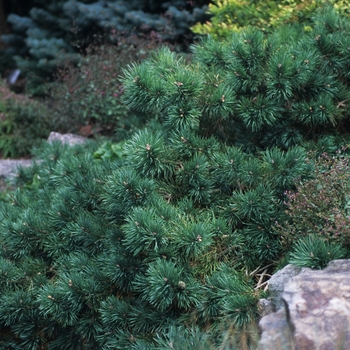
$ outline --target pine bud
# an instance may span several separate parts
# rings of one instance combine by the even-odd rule
[[[186,288],[186,283],[182,281],[179,281],[178,283],[178,287],[183,290],[184,289]]]

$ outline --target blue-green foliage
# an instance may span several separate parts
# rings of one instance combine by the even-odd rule
[[[253,290],[254,282],[240,271],[244,268],[252,269],[279,258],[283,251],[280,242],[271,227],[273,220],[281,211],[278,197],[284,189],[293,186],[291,181],[277,184],[274,179],[288,169],[295,178],[306,176],[309,171],[302,149],[294,148],[285,152],[275,149],[255,158],[234,147],[225,147],[220,141],[187,134],[185,143],[179,136],[179,131],[172,134],[146,129],[137,133],[120,148],[122,156],[111,160],[94,158],[95,146],[78,146],[71,150],[58,144],[47,145],[40,154],[41,165],[19,171],[19,182],[23,187],[12,194],[8,203],[2,203],[0,214],[1,270],[0,331],[8,326],[11,331],[0,342],[4,346],[17,335],[23,339],[16,342],[25,348],[38,349],[46,342],[56,349],[96,348],[101,349],[160,348],[177,333],[185,332],[190,342],[215,345],[225,339],[225,331],[230,328],[233,335],[249,327],[258,315],[256,304],[259,293]],[[246,178],[247,168],[255,170],[259,183]],[[274,158],[281,167],[271,170],[266,162]],[[202,330],[210,326],[211,336],[203,337]],[[294,163],[288,159],[297,155],[300,162]],[[184,322],[189,326],[188,330],[180,329]],[[224,184],[222,177],[223,169],[227,170]]]
[[[15,59],[17,67],[21,70],[23,75],[27,76],[33,88],[44,83],[54,70],[68,61],[77,62],[79,49],[96,41],[99,36],[106,36],[107,40],[117,43],[118,39],[117,33],[124,33],[135,31],[147,33],[154,32],[155,40],[179,40],[190,33],[189,27],[205,17],[206,1],[197,2],[196,7],[183,1],[160,3],[139,0],[129,1],[86,1],[64,0],[36,4],[30,11],[28,16],[24,17],[14,14],[8,15],[8,21],[11,25],[12,32],[1,37],[7,48],[5,54]]]
[[[290,254],[289,262],[298,266],[311,268],[316,269],[321,269],[326,267],[330,261],[340,259],[348,258],[349,254],[347,250],[342,247],[342,245],[336,242],[329,242],[324,240],[320,237],[316,235],[310,235],[300,239],[300,240],[296,242]]]

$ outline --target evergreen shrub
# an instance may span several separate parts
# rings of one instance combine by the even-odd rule
[[[296,242],[295,246],[290,254],[290,258],[289,262],[293,264],[297,265],[301,267],[308,267],[314,269],[321,269],[326,267],[330,261],[338,259],[343,259],[349,257],[349,252],[343,247],[339,244],[332,242],[328,242],[321,239],[317,234],[313,234],[302,238]]]
[[[59,144],[46,145],[36,156],[43,162],[19,172],[18,189],[0,206],[0,345],[5,348],[40,349],[182,349],[184,342],[196,348],[254,348],[256,341],[257,300],[265,295],[266,277],[292,249],[276,228],[276,222],[285,222],[286,216],[284,202],[289,191],[297,189],[297,184],[313,177],[315,162],[306,150],[334,146],[335,141],[347,132],[347,103],[348,21],[329,10],[320,14],[313,35],[285,29],[267,37],[256,29],[235,35],[226,43],[209,39],[194,46],[194,59],[189,63],[167,49],[162,49],[140,64],[134,63],[124,70],[125,99],[130,106],[157,118],[117,146],[88,144],[70,149]]]
[[[229,37],[233,31],[239,31],[249,26],[254,26],[265,32],[271,32],[282,25],[289,23],[297,23],[304,26],[305,30],[311,30],[310,26],[313,16],[317,10],[327,4],[334,5],[335,9],[343,14],[349,15],[349,6],[350,4],[348,0],[306,0],[281,0],[277,1],[265,0],[261,1],[249,0],[214,0],[209,5],[208,14],[211,15],[210,21],[203,23],[198,23],[191,28],[194,33],[201,34],[210,34],[218,38],[222,38]]]
[[[211,174],[215,174],[215,154],[201,155],[201,144],[207,140],[198,138],[196,147],[189,146],[192,156],[183,156],[181,150],[169,149],[174,164],[165,167],[168,171],[152,171],[152,165],[142,166],[138,157],[142,156],[145,141],[150,163],[153,154],[165,150],[161,146],[165,141],[160,134],[144,131],[138,133],[124,145],[125,155],[112,161],[93,158],[94,145],[78,146],[72,149],[55,143],[46,146],[38,155],[42,161],[39,165],[21,170],[18,179],[19,189],[0,205],[2,286],[0,309],[0,344],[4,347],[30,349],[52,348],[63,349],[166,349],[172,341],[180,349],[185,338],[189,343],[216,346],[223,342],[237,344],[241,341],[239,334],[244,331],[247,339],[245,345],[257,342],[252,333],[258,313],[256,303],[262,291],[254,290],[256,275],[246,276],[241,269],[242,261],[236,253],[239,247],[232,242],[236,236],[231,223],[219,215],[232,201],[232,195],[220,195],[220,185],[210,182]],[[208,203],[208,196],[212,196],[212,203]],[[206,182],[210,188],[201,188]],[[222,153],[216,150],[216,157]],[[204,190],[211,192],[204,196]]]
[[[268,148],[277,147],[285,149],[311,141],[322,141],[326,136],[335,138],[348,134],[349,128],[347,103],[349,99],[348,79],[350,46],[349,19],[338,15],[335,11],[328,7],[318,13],[314,23],[314,30],[310,33],[304,32],[296,27],[283,27],[272,34],[266,36],[259,30],[252,28],[239,33],[233,33],[230,40],[220,42],[210,37],[193,46],[193,62],[188,64],[180,57],[166,49],[157,52],[142,64],[133,64],[125,71],[124,84],[126,88],[126,101],[134,108],[146,113],[161,113],[163,125],[169,131],[179,128],[185,130],[191,129],[206,137],[213,135],[230,145],[241,146],[245,151],[254,152]]]

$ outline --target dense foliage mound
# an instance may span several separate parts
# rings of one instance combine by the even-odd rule
[[[7,349],[200,349],[233,347],[253,348],[256,343],[254,325],[258,316],[257,301],[264,293],[266,273],[290,260],[308,266],[323,267],[327,258],[347,257],[349,250],[347,238],[339,239],[342,218],[327,226],[327,218],[314,221],[323,224],[323,233],[315,238],[307,221],[292,230],[293,221],[298,222],[299,206],[314,203],[311,195],[305,204],[294,202],[291,193],[307,182],[305,196],[318,186],[314,177],[337,166],[337,162],[321,165],[314,161],[323,151],[335,151],[348,131],[348,104],[349,21],[328,9],[319,15],[310,35],[289,27],[267,36],[256,30],[235,34],[229,42],[218,42],[210,38],[194,46],[194,62],[188,63],[167,49],[160,50],[141,64],[132,64],[124,73],[125,98],[131,106],[154,117],[147,126],[122,143],[98,146],[90,144],[69,149],[59,144],[46,145],[37,155],[41,164],[20,171],[17,190],[1,203],[0,220],[0,345]],[[336,208],[339,202],[347,204],[347,196],[335,197],[333,209],[320,211],[325,216],[339,214]],[[334,187],[323,185],[327,197]],[[310,250],[317,258],[306,261]],[[339,213],[347,215],[347,206]]]
[[[315,141],[327,138],[328,142],[332,142],[332,138],[349,133],[349,114],[347,106],[349,98],[350,22],[346,17],[340,17],[332,8],[326,7],[316,16],[311,33],[306,33],[296,27],[283,27],[272,34],[266,36],[259,30],[252,28],[239,33],[233,33],[231,39],[221,42],[209,37],[193,47],[193,63],[188,64],[174,54],[165,49],[140,65],[132,65],[125,73],[126,96],[131,106],[147,113],[159,114],[165,128],[171,131],[175,129],[194,130],[203,136],[215,135],[228,144],[242,147],[252,152],[269,147],[279,147],[285,149],[311,141]]]

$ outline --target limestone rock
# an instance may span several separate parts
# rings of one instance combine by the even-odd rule
[[[85,141],[86,143],[86,137],[81,136],[69,133],[65,134],[61,134],[57,132],[51,132],[48,138],[48,142],[56,141],[60,141],[65,144],[65,143],[70,145],[83,144]]]
[[[277,311],[262,318],[259,325],[262,330],[262,334],[258,349],[263,350],[279,349],[292,350],[334,350],[350,348],[350,260],[337,260],[331,262],[325,270],[313,270],[306,268],[299,269],[299,273],[290,278],[284,285],[282,297],[277,305],[282,305]],[[286,276],[295,270],[289,265],[279,274]]]

